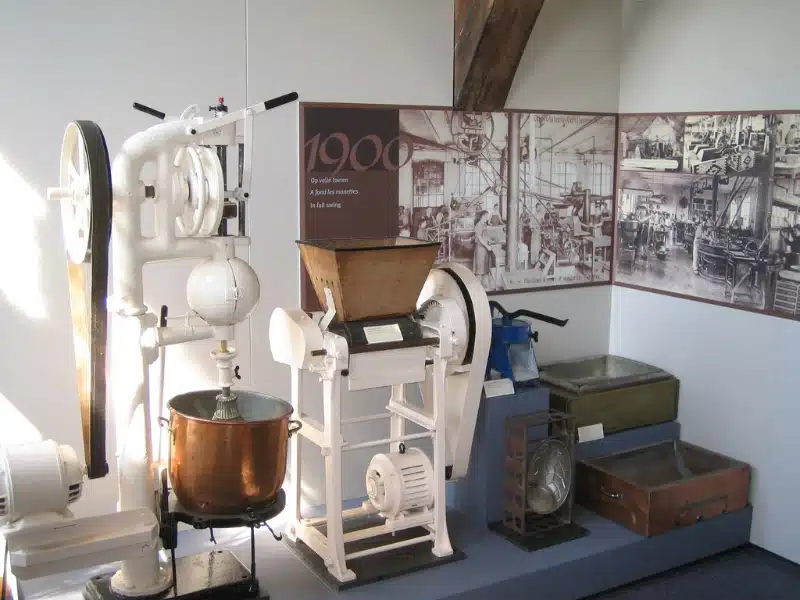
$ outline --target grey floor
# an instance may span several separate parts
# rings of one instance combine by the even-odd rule
[[[749,545],[710,558],[679,569],[608,592],[593,596],[590,600],[657,600],[670,599],[693,600],[797,600],[800,596],[800,567],[755,546]]]

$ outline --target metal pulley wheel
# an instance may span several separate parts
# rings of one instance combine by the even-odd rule
[[[63,234],[68,257],[68,278],[80,406],[83,429],[85,458],[90,478],[102,477],[108,473],[105,450],[105,425],[107,316],[106,307],[112,215],[112,195],[111,172],[106,142],[100,127],[92,121],[73,121],[67,127],[62,141],[59,188],[48,189],[48,198],[61,202]]]
[[[449,362],[458,366],[471,364],[475,341],[476,330],[475,313],[470,293],[463,281],[453,269],[445,265],[431,270],[421,291],[417,303],[417,309],[422,317],[430,323],[439,322],[440,319],[448,319],[454,335],[454,358]]]
[[[216,232],[222,219],[224,203],[224,181],[222,167],[217,155],[211,148],[199,146],[189,146],[180,149],[174,162],[178,170],[174,184],[174,193],[179,202],[176,224],[180,235],[187,237],[206,237]]]
[[[434,296],[421,303],[417,311],[423,322],[433,327],[439,327],[445,324],[450,332],[453,345],[453,362],[460,365],[465,356],[470,335],[466,318],[466,307],[452,296]]]
[[[76,265],[90,261],[92,247],[93,209],[96,203],[101,211],[108,207],[109,218],[105,219],[110,228],[110,210],[112,193],[108,152],[103,134],[98,125],[90,121],[74,121],[67,126],[63,138],[61,151],[59,188],[49,191],[49,197],[59,199],[61,203],[64,241],[69,259]]]

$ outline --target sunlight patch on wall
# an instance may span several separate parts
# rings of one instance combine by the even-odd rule
[[[45,201],[0,154],[0,212],[4,225],[3,233],[0,237],[0,254],[3,258],[0,262],[0,290],[12,306],[31,319],[41,320],[47,317],[41,282],[41,252],[38,233],[38,225],[45,215]]]
[[[13,403],[2,394],[0,394],[0,445],[9,445],[37,441],[43,439],[40,432],[16,407]]]

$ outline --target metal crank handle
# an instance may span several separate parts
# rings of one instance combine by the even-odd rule
[[[600,492],[605,496],[617,500],[623,500],[625,495],[621,492],[607,492],[603,486],[600,486]]]
[[[162,120],[166,119],[166,114],[158,110],[139,103],[134,101],[133,108],[139,111]]]
[[[294,101],[298,99],[298,95],[297,92],[292,92],[267,100],[263,103],[265,110],[270,110],[276,108]]]

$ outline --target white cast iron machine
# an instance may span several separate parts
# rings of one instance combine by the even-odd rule
[[[326,514],[323,518],[302,518],[300,508],[303,465],[297,435],[292,439],[289,471],[291,479],[286,533],[297,548],[301,543],[322,558],[329,574],[341,585],[357,578],[347,561],[400,549],[421,551],[440,558],[453,555],[446,522],[445,482],[466,476],[491,338],[491,320],[487,297],[478,279],[466,268],[455,263],[432,267],[439,245],[402,238],[387,240],[338,240],[300,242],[302,256],[321,305],[328,311],[311,316],[301,309],[276,309],[270,321],[270,345],[274,360],[291,366],[292,400],[297,417],[304,423],[299,433],[319,447],[324,458]],[[374,455],[366,474],[367,501],[359,508],[342,511],[342,465],[344,453],[362,448],[380,448],[385,452]],[[392,392],[385,413],[342,419],[343,385],[351,391],[388,387]],[[324,423],[315,423],[306,413],[302,371],[314,372],[322,379]],[[384,421],[389,427],[378,439],[349,444],[343,436],[348,428]],[[406,443],[432,438],[432,460],[419,448],[406,448]],[[419,385],[423,403],[414,403],[407,391],[409,384]],[[406,433],[407,421],[421,427],[422,433]],[[356,521],[367,525],[345,529],[344,525]],[[361,549],[348,549],[348,544],[358,542]]]
[[[298,94],[289,94],[229,114],[221,98],[211,119],[201,117],[197,106],[190,106],[177,119],[136,103],[134,107],[165,121],[127,139],[111,164],[102,132],[94,122],[76,120],[67,127],[63,142],[59,187],[48,190],[48,197],[61,202],[66,244],[86,462],[85,470],[73,449],[48,441],[3,448],[0,454],[0,518],[13,572],[22,580],[121,560],[117,574],[86,592],[97,597],[143,597],[157,595],[173,587],[176,596],[202,589],[177,588],[174,546],[172,565],[160,559],[161,542],[167,513],[161,450],[154,449],[149,372],[163,346],[214,338],[218,348],[211,354],[219,373],[218,407],[223,417],[236,408],[231,388],[235,375],[234,326],[247,318],[259,300],[259,281],[251,266],[235,256],[237,246],[247,246],[244,212],[249,194],[253,119],[257,114],[295,100]],[[187,281],[187,298],[192,312],[169,326],[164,309],[160,318],[144,304],[142,272],[146,263],[184,259],[201,259]],[[114,407],[119,501],[117,513],[77,520],[67,507],[82,494],[84,474],[95,479],[107,475],[105,439],[106,385]],[[238,185],[228,188],[226,169],[227,147],[239,150]],[[155,235],[143,233],[142,206],[152,200],[155,217]],[[228,235],[228,220],[238,219],[237,234]],[[153,177],[144,180],[147,167],[155,167]],[[250,586],[241,595],[256,593]],[[107,357],[107,328],[111,334]],[[110,272],[112,290],[107,302]]]

